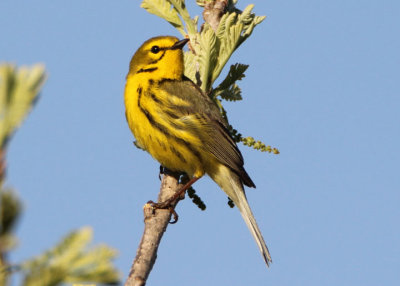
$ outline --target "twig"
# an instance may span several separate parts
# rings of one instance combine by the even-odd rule
[[[140,243],[125,286],[141,286],[145,285],[149,274],[151,271],[157,257],[157,251],[162,237],[171,219],[171,212],[166,209],[158,209],[154,210],[150,204],[146,204],[143,209],[144,213],[144,217],[145,229]],[[178,190],[179,186],[177,177],[172,174],[164,174],[162,179],[161,188],[158,199],[158,202],[163,202],[172,196]],[[177,202],[173,205],[176,206]]]
[[[221,18],[225,12],[225,9],[228,3],[228,0],[217,0],[213,1],[209,1],[205,3],[203,14],[202,14],[205,21],[206,22],[211,26],[214,31],[216,31],[219,25]]]
[[[8,280],[8,271],[7,269],[9,265],[7,259],[7,255],[6,251],[1,243],[0,244],[0,285],[6,285]],[[0,149],[0,192],[4,191],[3,190],[3,184],[5,180],[6,165],[5,156],[5,152],[1,147]],[[0,209],[0,227],[3,222],[3,209]],[[0,198],[0,204],[3,208],[3,203],[2,199],[3,195],[4,194],[0,193],[1,197]]]
[[[5,151],[5,150],[1,148],[0,148],[0,188],[2,185],[3,182],[4,184],[6,169]]]

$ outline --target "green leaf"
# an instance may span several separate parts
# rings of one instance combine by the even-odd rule
[[[237,130],[232,127],[232,125],[229,125],[228,127],[228,131],[229,131],[231,136],[236,143],[241,142],[242,138],[242,134],[237,131]]]
[[[186,51],[188,52],[184,52],[184,72],[185,76],[189,78],[194,82],[196,82],[196,74],[198,65],[195,59],[196,59],[196,56],[190,51]]]
[[[219,96],[223,99],[230,101],[235,101],[243,99],[241,95],[241,90],[237,84],[235,83],[237,80],[241,80],[245,76],[244,72],[248,69],[248,65],[236,63],[235,65],[231,65],[230,69],[226,77],[217,88],[213,90],[212,97],[215,97]]]
[[[172,7],[171,8],[171,3],[170,1],[160,0],[143,0],[141,4],[141,7],[148,11],[148,12],[164,19],[167,21],[177,29],[181,34],[185,35],[184,27],[180,18],[179,18],[177,10]]]
[[[4,255],[8,252],[13,249],[17,246],[18,241],[13,232],[13,231],[20,216],[22,207],[22,203],[14,191],[10,189],[0,189],[0,255]],[[2,266],[4,261],[0,261],[0,271],[3,271]]]
[[[246,138],[241,138],[241,142],[245,145],[253,148],[254,149],[259,150],[262,152],[266,152],[275,154],[279,154],[280,153],[278,149],[277,148],[273,148],[270,146],[258,140],[257,141],[252,137],[244,137]]]
[[[211,80],[213,83],[217,77],[218,78],[223,68],[233,53],[251,34],[255,26],[263,21],[266,18],[257,16],[252,12],[254,5],[251,4],[247,6],[243,12],[229,12],[225,13],[222,17],[216,33],[219,45],[218,58],[217,64],[214,69]]]
[[[196,0],[196,4],[201,7],[204,7],[206,2],[208,1],[205,0]]]
[[[238,80],[240,80],[245,77],[244,71],[245,72],[249,66],[244,64],[237,63],[233,65],[232,64],[229,71],[226,77],[217,88],[218,89],[224,89],[228,88]]]
[[[187,34],[185,31],[185,27],[190,35],[196,34],[197,19],[192,19],[189,14],[186,8],[185,1],[181,0],[143,0],[140,6],[148,11],[148,12],[166,20],[172,25],[185,37]]]
[[[266,17],[264,16],[255,16],[254,12],[253,14],[252,12],[253,7],[254,9],[254,4],[249,4],[243,11],[239,16],[239,22],[240,20],[243,24],[243,31],[240,39],[238,45],[239,46],[250,36],[252,32],[256,25],[260,24]]]
[[[22,207],[22,203],[13,190],[9,189],[1,189],[0,192],[0,236],[12,232],[15,226],[21,212]]]
[[[213,82],[218,78],[223,68],[237,47],[242,33],[243,25],[240,21],[237,21],[237,13],[231,13],[227,16],[222,17],[220,24],[221,28],[217,30],[218,40],[219,45],[218,58],[217,64],[215,66],[211,78]]]
[[[236,14],[230,13],[232,14],[226,13],[221,17],[219,25],[217,29],[216,34],[219,39],[222,39],[224,36],[226,29],[226,27],[228,23],[228,18],[229,16],[229,21],[234,21],[235,15]]]
[[[204,24],[204,29],[199,39],[200,51],[198,56],[199,70],[201,82],[201,87],[203,91],[207,92],[210,88],[213,82],[210,77],[217,60],[217,56],[216,37],[214,32],[208,24]]]
[[[229,87],[229,88],[221,90],[216,96],[220,96],[223,99],[229,101],[235,101],[242,100],[241,91],[241,89],[235,84],[234,84]]]
[[[250,4],[240,13],[239,18],[242,23],[246,25],[248,25],[252,22],[253,22],[255,16],[252,12],[253,7],[254,9],[254,4]]]
[[[183,0],[165,0],[171,3],[174,7],[174,8],[182,18],[185,24],[189,34],[193,34],[196,33],[196,20],[195,20],[191,18],[189,13],[186,8],[185,1]],[[183,36],[186,36],[184,33]]]

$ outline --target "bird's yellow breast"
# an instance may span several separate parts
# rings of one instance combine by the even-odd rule
[[[196,152],[201,144],[197,138],[189,137],[185,136],[186,134],[172,127],[166,119],[163,104],[167,99],[168,95],[158,90],[156,85],[152,79],[148,78],[148,75],[134,74],[136,75],[128,75],[125,90],[125,96],[126,116],[128,124],[137,141],[138,145],[147,151],[158,161],[165,167],[172,170],[185,172],[190,176],[202,177],[205,172],[200,152]],[[159,101],[155,101],[152,95],[157,94]]]

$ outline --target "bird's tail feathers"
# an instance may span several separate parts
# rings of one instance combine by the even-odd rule
[[[226,167],[224,166],[220,168],[221,171],[216,175],[212,176],[212,180],[216,181],[238,208],[244,220],[256,242],[263,256],[265,262],[268,267],[270,262],[272,262],[270,254],[263,237],[252,212],[249,205],[244,191],[243,186],[238,176]]]

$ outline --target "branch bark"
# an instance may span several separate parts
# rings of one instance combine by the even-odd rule
[[[4,184],[5,179],[6,167],[5,150],[0,147],[0,187],[2,187],[3,182]]]
[[[158,209],[154,210],[152,206],[148,203],[143,207],[144,215],[144,219],[145,227],[142,238],[140,243],[127,280],[124,286],[144,286],[155,262],[157,257],[157,251],[163,235],[164,234],[171,219],[171,214],[169,210],[163,209]],[[178,178],[176,174],[164,174],[162,179],[160,192],[158,198],[158,202],[162,202],[173,196],[180,186],[178,183]],[[174,208],[179,201],[179,200],[174,203]]]
[[[211,26],[214,31],[216,31],[219,25],[221,18],[225,12],[225,9],[228,3],[228,0],[217,0],[215,1],[209,1],[205,3],[204,8],[203,14],[202,14],[205,21],[206,22]]]
[[[10,266],[7,260],[7,255],[6,250],[0,240],[0,285],[7,285],[9,274],[9,270],[6,269]],[[3,197],[2,190],[3,192],[3,184],[5,180],[6,165],[5,154],[5,150],[0,147],[0,204],[2,208],[4,207],[4,201],[1,201]],[[4,222],[4,210],[5,209],[0,209],[0,226],[1,228]]]

